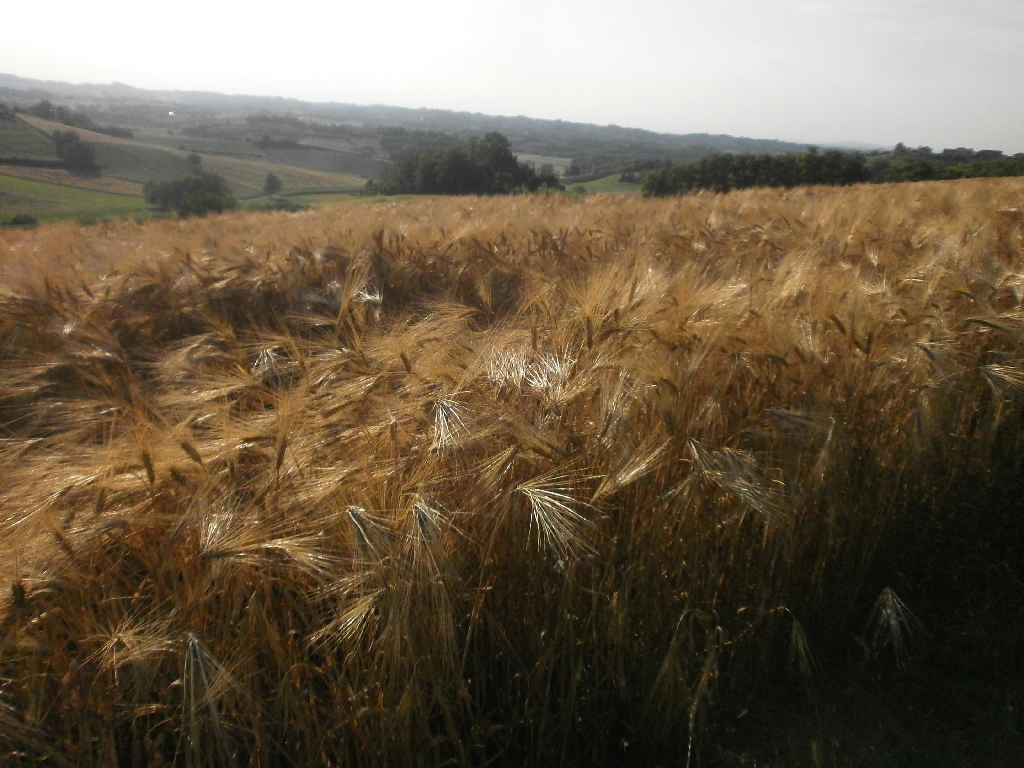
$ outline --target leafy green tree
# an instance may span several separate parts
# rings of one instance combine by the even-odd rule
[[[194,151],[186,155],[186,160],[194,173],[198,174],[200,172],[202,164],[202,158],[200,154]]]
[[[279,177],[274,172],[268,172],[263,187],[265,194],[269,195],[273,195],[279,192],[282,187],[282,183]]]
[[[96,130],[99,128],[84,111],[74,110],[64,105],[56,105],[45,99],[24,110],[26,114],[48,120],[59,122],[69,126],[89,130]]]
[[[235,201],[229,196],[216,194],[206,190],[200,189],[184,195],[176,209],[181,217],[196,216],[202,216],[212,213],[219,214],[236,207]]]
[[[644,178],[640,189],[645,196],[668,196],[703,189],[707,189],[722,193],[735,189],[758,187],[791,187],[816,184],[843,185],[872,181],[872,172],[862,154],[828,150],[822,153],[815,147],[810,147],[806,152],[799,154],[769,155],[743,155],[725,154],[713,155],[691,163],[685,163],[651,171]]]
[[[388,176],[379,188],[385,194],[413,193],[418,194],[506,194],[521,190],[536,191],[541,185],[561,188],[561,184],[553,173],[539,177],[530,164],[520,163],[512,152],[509,140],[500,133],[490,132],[481,139],[473,138],[465,142],[448,148],[406,149],[395,158]]]
[[[230,191],[224,178],[214,173],[205,172],[165,182],[148,181],[142,190],[148,203],[161,210],[174,210],[181,216],[204,215],[210,213],[219,213],[236,208],[237,204]]]
[[[33,227],[37,225],[38,221],[34,216],[26,214],[16,214],[8,219],[0,220],[0,226],[23,227]]]
[[[54,142],[56,154],[68,170],[80,175],[95,175],[99,173],[99,168],[94,147],[80,139],[77,133],[73,131],[55,131],[52,136]]]
[[[54,104],[47,100],[41,100],[40,102],[25,109],[25,113],[42,119],[53,120],[55,116]]]
[[[537,174],[538,188],[542,186],[554,189],[564,189],[564,186],[555,171],[551,164],[546,164],[541,166],[540,172]]]
[[[892,182],[933,180],[942,177],[942,167],[938,164],[914,157],[909,157],[904,157],[891,165],[886,175],[886,180]]]
[[[83,111],[75,111],[65,106],[58,105],[54,107],[53,111],[54,115],[52,119],[69,126],[81,128],[87,130],[96,130],[97,126]]]

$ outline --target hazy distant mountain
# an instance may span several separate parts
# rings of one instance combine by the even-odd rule
[[[374,134],[387,126],[413,131],[443,132],[462,138],[497,130],[509,138],[516,153],[572,159],[577,175],[611,172],[637,164],[686,161],[721,152],[752,153],[781,153],[802,151],[808,145],[800,143],[707,134],[665,134],[613,125],[604,126],[534,118],[499,116],[434,109],[413,109],[387,106],[305,102],[293,99],[186,91],[159,91],[142,89],[123,84],[76,84],[28,79],[0,73],[0,101],[24,105],[46,99],[84,111],[101,123],[137,128],[194,131],[212,127],[217,123],[259,114],[279,115],[308,120],[312,130],[318,125],[344,126]]]
[[[822,142],[817,144],[818,147],[835,148],[863,152],[869,152],[881,150],[891,150],[892,146],[888,146],[865,142],[855,141],[836,141],[834,142]]]

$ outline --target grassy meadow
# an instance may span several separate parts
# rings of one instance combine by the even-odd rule
[[[10,121],[0,121],[0,159],[17,158],[36,160],[57,160],[53,143],[43,132],[23,119],[17,118]]]
[[[228,139],[186,137],[179,134],[167,134],[141,131],[135,134],[136,140],[147,145],[161,146],[167,149],[182,151],[194,151],[204,154],[218,154],[253,160],[258,159],[261,150],[251,143],[240,140]]]
[[[300,190],[308,194],[323,191],[329,194],[334,193],[340,188],[348,190],[360,190],[365,182],[363,178],[326,171],[269,163],[259,163],[227,157],[210,155],[203,157],[203,167],[227,178],[232,185],[239,190],[238,195],[243,198],[262,194],[264,181],[268,172],[274,172],[284,185],[283,192],[288,194]]]
[[[639,195],[640,191],[639,184],[620,181],[621,174],[613,174],[596,180],[579,184],[589,193],[616,194],[628,194]]]
[[[140,195],[122,194],[21,178],[0,173],[0,219],[15,215],[30,215],[41,221],[60,219],[92,220],[114,216],[147,215],[150,209]],[[70,174],[49,169],[38,169],[54,175],[60,174],[70,178]],[[65,180],[75,184],[73,177]]]
[[[143,184],[105,176],[84,176],[75,174],[63,168],[1,165],[0,174],[43,183],[122,195],[142,197]]]
[[[1017,765],[1024,746],[1021,687],[1024,416],[1024,182],[1011,179],[746,192],[655,201],[611,195],[396,199],[307,211],[0,231],[0,560],[7,568],[0,600],[0,751],[5,765],[110,766],[770,765],[775,766]]]

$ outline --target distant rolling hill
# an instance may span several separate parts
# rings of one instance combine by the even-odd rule
[[[218,149],[218,154],[200,153],[202,168],[224,176],[232,193],[246,204],[264,207],[275,203],[264,198],[263,186],[268,173],[273,172],[284,185],[279,196],[289,197],[289,206],[319,204],[359,191],[374,169],[362,175],[332,171],[336,167],[367,166],[367,158],[356,156],[347,166],[314,161],[317,154],[340,155],[323,149],[313,150],[305,167],[241,141],[235,142],[195,142],[154,132],[138,132],[133,139],[121,138],[28,115],[19,115],[13,119],[0,119],[0,224],[25,215],[39,221],[68,218],[91,222],[110,216],[147,215],[151,212],[142,195],[145,181],[166,181],[195,172],[187,157],[193,149]],[[64,168],[57,157],[52,135],[56,131],[72,131],[93,147],[100,175],[75,175]]]
[[[19,116],[15,121],[0,122],[0,173],[70,186],[108,191],[111,186],[108,180],[120,180],[129,184],[119,186],[117,192],[141,195],[142,183],[149,180],[162,181],[186,175],[192,170],[185,157],[192,148],[180,149],[148,143],[144,134],[132,139],[119,138],[30,116]],[[356,189],[364,183],[365,177],[278,162],[257,150],[249,157],[238,158],[216,155],[203,155],[203,167],[223,175],[240,198],[262,195],[262,186],[267,173],[272,171],[280,178],[286,191],[290,188],[309,190],[349,188]],[[53,143],[48,137],[56,130],[74,130],[81,138],[94,146],[103,179],[77,179],[65,171],[18,166],[19,159],[53,162],[56,158]]]
[[[801,152],[807,144],[699,133],[676,135],[611,125],[605,126],[523,117],[496,116],[436,109],[412,109],[388,106],[306,102],[293,99],[198,92],[145,90],[118,83],[101,85],[38,81],[0,73],[0,101],[25,105],[44,99],[67,104],[90,115],[97,122],[205,140],[229,139],[257,141],[265,131],[286,133],[295,142],[337,151],[349,145],[348,159],[325,155],[270,155],[272,161],[380,178],[392,153],[382,140],[389,128],[413,132],[440,132],[460,138],[498,130],[511,140],[515,153],[575,161],[574,172],[595,172],[629,166],[639,161],[688,161],[721,152],[756,153]],[[245,123],[254,116],[290,117],[291,124]]]
[[[666,164],[691,161],[719,153],[779,154],[805,151],[807,144],[701,133],[668,134],[612,125],[602,126],[564,121],[376,105],[304,102],[292,99],[199,92],[146,90],[118,83],[96,85],[33,80],[0,73],[0,102],[16,107],[21,114],[15,121],[0,121],[0,174],[59,186],[140,196],[144,182],[170,180],[192,172],[186,156],[193,151],[202,155],[202,167],[226,177],[233,195],[243,200],[261,200],[267,173],[274,172],[285,186],[282,192],[300,203],[316,204],[335,195],[360,191],[367,179],[383,180],[395,156],[407,149],[441,147],[495,130],[510,138],[514,153],[537,166],[549,165],[570,185],[584,184],[587,191],[623,192],[639,190],[637,182],[646,171]],[[126,138],[75,128],[79,135],[94,146],[102,177],[97,179],[76,178],[60,168],[49,136],[56,130],[69,130],[68,125],[23,114],[43,100],[85,118],[81,124],[122,133]],[[36,112],[61,117],[54,110]]]
[[[13,120],[0,122],[0,161],[14,161],[20,159],[44,161],[57,161],[54,143],[43,132],[22,117]]]

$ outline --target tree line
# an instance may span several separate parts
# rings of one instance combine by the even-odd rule
[[[78,175],[88,176],[99,175],[100,169],[96,157],[96,152],[93,145],[82,140],[76,132],[55,130],[51,137],[54,144],[57,157],[68,170]]]
[[[53,142],[58,161],[33,158],[16,158],[7,160],[12,164],[45,167],[62,167],[78,175],[90,176],[99,174],[100,168],[97,162],[95,148],[90,144],[82,140],[76,132],[56,130],[50,137]],[[11,122],[17,118],[17,108],[0,102],[0,121]]]
[[[1024,175],[1024,152],[1009,156],[998,150],[985,150],[975,151],[969,148],[944,149],[937,153],[927,146],[909,148],[900,142],[890,155],[873,159],[874,180],[895,182],[987,177],[1019,176]]]
[[[442,194],[451,195],[474,194],[507,194],[519,191],[536,191],[542,187],[562,189],[562,186],[553,170],[547,168],[539,174],[530,163],[519,162],[512,152],[509,140],[499,132],[489,132],[481,139],[474,138],[446,147],[424,147],[415,142],[397,155],[386,178],[378,187],[382,194]]]
[[[871,181],[866,157],[860,153],[849,153],[832,149],[821,152],[812,147],[801,154],[763,155],[716,154],[694,162],[680,164],[648,172],[641,183],[641,192],[646,196],[666,196],[701,190],[712,190],[720,193],[752,187],[790,187],[819,184],[832,185],[846,185]]]
[[[134,134],[130,129],[114,126],[97,125],[84,111],[74,110],[62,105],[55,105],[47,100],[42,100],[36,104],[26,108],[20,109],[23,113],[69,126],[126,139],[134,139]]]
[[[643,177],[640,190],[644,196],[670,196],[701,190],[720,192],[755,187],[792,187],[810,185],[839,186],[860,183],[880,183],[980,177],[1024,176],[1024,154],[1008,156],[996,150],[947,149],[935,154],[928,146],[910,150],[900,143],[893,152],[868,154],[831,149],[821,152],[815,146],[800,154],[764,155],[717,154],[695,161],[653,170]]]
[[[231,193],[226,179],[217,174],[202,169],[202,158],[198,153],[192,152],[186,158],[191,169],[191,174],[176,179],[160,182],[153,180],[147,181],[143,187],[144,197],[149,204],[163,211],[174,210],[180,217],[201,216],[211,213],[221,213],[237,208],[237,202]],[[275,175],[268,173],[268,185],[273,175],[279,189],[281,184]]]
[[[144,186],[143,190],[146,201],[157,208],[164,211],[173,210],[183,217],[196,215],[201,216],[210,213],[219,213],[236,208],[237,203],[231,194],[225,178],[213,173],[200,171],[195,174],[164,182],[149,181]]]

